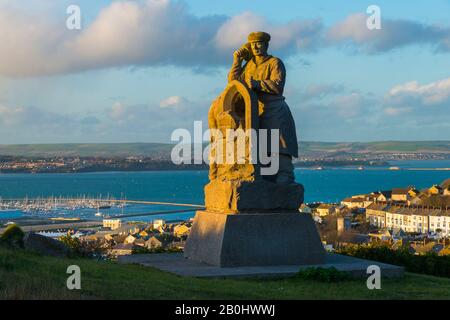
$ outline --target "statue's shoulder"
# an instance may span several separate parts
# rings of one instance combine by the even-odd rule
[[[284,63],[283,62],[280,58],[273,56],[272,55],[268,61],[271,64],[280,66],[284,67]]]

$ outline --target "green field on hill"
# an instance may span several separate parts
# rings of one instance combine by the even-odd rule
[[[0,247],[0,299],[450,299],[450,279],[407,273],[403,279],[382,279],[382,290],[367,290],[365,280],[351,280],[334,283],[325,283],[294,278],[265,280],[259,279],[234,280],[212,279],[199,279],[175,276],[155,269],[136,265],[120,265],[113,262],[101,262],[85,259],[66,259],[43,256],[22,250],[13,250]],[[70,291],[66,288],[67,270],[68,265],[78,265],[81,269],[81,290]]]
[[[170,154],[173,145],[169,144],[155,143],[105,143],[95,144],[91,143],[79,144],[69,144],[32,144],[10,145],[0,145],[0,155],[34,157],[70,156],[91,157],[91,156],[104,157],[115,157],[138,156],[143,156],[161,154]]]
[[[93,156],[102,157],[152,156],[159,155],[169,157],[174,144],[162,143],[87,143],[81,144],[74,143],[70,144],[31,144],[9,145],[0,145],[0,156],[46,157],[61,156],[72,156],[89,157]],[[369,142],[365,143],[359,142],[313,142],[303,141],[299,143],[299,149],[301,154],[306,154],[318,152],[333,153],[347,153],[351,154],[358,153],[409,152],[407,153],[424,152],[450,153],[450,141],[391,141]]]

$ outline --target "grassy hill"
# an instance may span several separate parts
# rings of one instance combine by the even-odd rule
[[[364,143],[358,142],[301,142],[299,145],[301,151],[306,152],[318,151],[325,152],[336,152],[359,153],[372,153],[405,152],[428,152],[432,153],[435,152],[450,153],[450,141],[380,141],[378,142],[368,142]]]
[[[115,157],[138,156],[150,156],[161,155],[170,156],[170,154],[173,144],[156,143],[110,143],[88,144],[32,144],[10,145],[0,145],[0,155],[34,157],[69,156],[79,156],[83,157],[94,156]],[[383,141],[379,142],[369,142],[365,143],[355,142],[300,142],[299,146],[301,154],[305,155],[313,153],[378,153],[401,152],[415,153],[417,152],[440,153],[450,153],[450,141]]]
[[[365,280],[353,280],[335,283],[326,283],[292,278],[273,280],[249,279],[245,280],[201,279],[180,277],[151,268],[134,265],[119,265],[113,262],[100,262],[84,259],[65,259],[42,256],[22,250],[14,251],[0,247],[0,299],[94,299],[98,298],[111,299],[434,299],[450,299],[450,279],[412,274],[407,273],[403,279],[382,280],[382,290],[367,290]],[[75,264],[81,267],[81,291],[70,291],[66,289],[67,267]]]
[[[74,156],[87,157],[94,156],[115,157],[138,156],[145,156],[159,154],[170,154],[173,145],[160,143],[110,143],[92,144],[86,143],[88,144],[32,144],[10,145],[0,145],[0,155],[33,157],[60,156]]]

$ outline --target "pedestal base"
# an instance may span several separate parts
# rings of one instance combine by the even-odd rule
[[[326,253],[324,264],[308,265],[268,266],[247,266],[226,268],[214,266],[184,258],[182,253],[165,253],[153,254],[142,254],[122,256],[118,256],[118,263],[123,264],[138,264],[147,267],[151,267],[180,276],[190,277],[211,278],[249,278],[253,279],[258,278],[278,278],[295,277],[300,270],[305,270],[309,268],[335,268],[340,271],[346,272],[355,278],[360,278],[368,279],[367,268],[372,265],[380,266],[382,278],[398,278],[404,276],[404,268],[398,266],[336,254]]]
[[[304,196],[304,189],[303,185],[295,183],[287,185],[279,184],[260,179],[254,181],[224,180],[215,179],[209,182],[205,187],[205,205],[207,209],[216,212],[221,212],[232,213],[249,211],[258,212],[272,211],[273,212],[291,210],[297,211],[303,202]]]
[[[290,265],[320,264],[325,262],[325,252],[318,233],[311,216],[307,214],[297,213],[250,213],[228,214],[204,211],[198,211],[195,217],[193,225],[185,247],[184,254],[186,258],[220,267],[259,266]]]

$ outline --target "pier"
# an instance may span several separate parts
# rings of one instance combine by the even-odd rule
[[[106,199],[83,196],[79,198],[48,197],[44,198],[0,198],[0,219],[2,221],[1,210],[19,210],[28,213],[42,213],[42,217],[38,217],[34,216],[30,219],[26,218],[6,219],[4,220],[17,221],[25,232],[32,231],[45,231],[63,229],[72,229],[96,227],[102,226],[102,220],[84,220],[60,217],[56,218],[47,218],[44,213],[53,213],[58,214],[58,210],[95,209],[117,207],[122,209],[122,214],[108,214],[107,219],[121,219],[137,217],[151,216],[173,214],[188,212],[192,212],[203,209],[204,205],[194,204],[139,200],[117,199],[108,198]],[[158,210],[146,212],[132,213],[127,214],[123,212],[123,207],[128,204],[143,205],[156,205],[177,207],[181,209],[163,210]],[[4,228],[0,228],[0,235],[4,230]]]
[[[30,198],[26,197],[21,199],[17,198],[0,198],[0,210],[21,210],[25,212],[40,211],[44,212],[61,209],[71,210],[87,208],[94,209],[101,209],[113,207],[123,207],[128,204],[155,205],[160,205],[178,207],[187,207],[199,209],[203,209],[205,205],[155,201],[137,200],[106,198],[94,198],[83,196],[84,197],[75,198],[55,197],[51,196],[46,198]]]

